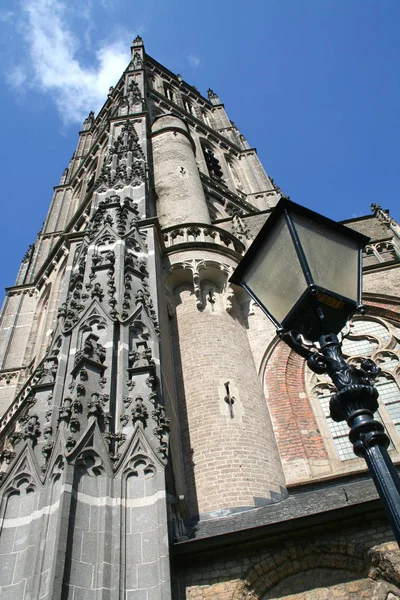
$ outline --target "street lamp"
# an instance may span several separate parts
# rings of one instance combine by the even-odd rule
[[[360,367],[345,363],[338,335],[352,314],[361,307],[362,251],[369,238],[288,200],[282,197],[231,277],[230,282],[244,288],[275,325],[280,338],[305,359],[310,369],[319,374],[327,373],[338,391],[330,398],[330,416],[336,422],[346,420],[350,428],[349,437],[356,455],[365,459],[389,518],[397,541],[400,547],[400,479],[387,451],[389,440],[382,424],[373,418],[373,414],[378,408],[378,392],[372,383],[380,370],[372,360],[362,359]]]

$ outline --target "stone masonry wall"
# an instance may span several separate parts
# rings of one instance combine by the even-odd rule
[[[373,293],[384,294],[392,296],[398,296],[400,284],[400,266],[396,265],[396,266],[377,271],[375,270],[364,274],[363,281],[363,293]]]
[[[252,550],[241,547],[220,549],[218,555],[212,552],[201,554],[184,561],[178,573],[179,583],[178,600],[282,600],[286,598],[293,600],[357,600],[361,599],[396,600],[400,597],[400,552],[385,524],[373,520],[368,527],[358,524],[349,528],[346,534],[315,532],[314,536],[307,534],[293,541],[282,542],[277,537]]]

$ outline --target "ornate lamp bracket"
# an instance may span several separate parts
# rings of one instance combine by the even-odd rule
[[[390,441],[382,424],[374,418],[373,414],[378,408],[378,390],[374,387],[373,382],[380,372],[380,368],[370,359],[362,359],[359,367],[347,363],[342,352],[342,342],[336,334],[321,335],[318,344],[308,343],[299,333],[282,329],[278,331],[279,337],[297,353],[305,359],[309,368],[317,374],[327,373],[337,390],[330,400],[330,416],[335,422],[347,421],[350,428],[349,438],[353,446],[354,452],[357,456],[365,459],[391,523],[393,531],[400,546],[400,479],[387,451]]]

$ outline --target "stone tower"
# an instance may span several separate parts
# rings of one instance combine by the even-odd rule
[[[0,321],[0,594],[1,600],[261,600],[281,598],[354,598],[354,590],[369,598],[400,599],[400,559],[361,460],[353,457],[345,426],[331,422],[327,408],[331,383],[305,370],[304,361],[280,343],[271,324],[243,292],[228,285],[230,275],[282,194],[265,172],[255,151],[230,119],[217,95],[210,89],[207,98],[146,54],[141,37],[133,40],[131,61],[97,116],[92,113],[84,121],[77,148],[55,191],[43,229],[23,260],[15,285],[8,290]],[[394,461],[400,460],[400,227],[382,207],[373,204],[373,214],[345,223],[372,238],[365,252],[365,316],[356,317],[344,343],[345,355],[356,361],[371,356],[383,369],[377,383],[383,400],[379,415],[388,428]]]
[[[228,279],[251,237],[241,217],[270,209],[281,195],[264,172],[255,152],[228,117],[218,97],[209,89],[208,99],[146,55],[140,36],[133,41],[131,61],[96,118],[91,112],[82,127],[77,148],[55,191],[43,229],[23,260],[15,286],[8,289],[1,324],[1,442],[2,533],[0,537],[0,553],[4,558],[0,571],[1,597],[40,599],[166,599],[170,597],[169,539],[184,535],[186,525],[211,516],[225,515],[273,503],[285,496],[283,473],[251,348],[246,319]]]

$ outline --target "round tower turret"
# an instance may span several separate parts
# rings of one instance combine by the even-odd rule
[[[170,113],[157,118],[152,125],[152,139],[155,189],[157,194],[157,211],[161,227],[168,227],[174,225],[186,223],[210,223],[210,217],[205,196],[195,158],[195,146],[185,122],[180,118]]]

